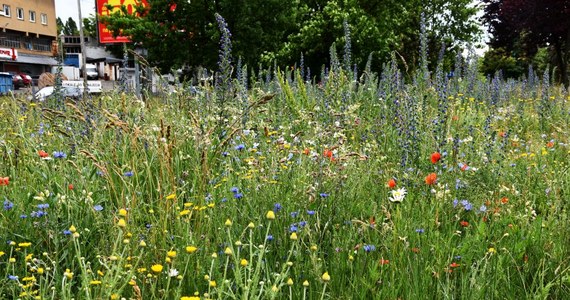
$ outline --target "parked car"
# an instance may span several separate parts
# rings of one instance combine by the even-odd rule
[[[12,82],[15,90],[19,89],[20,87],[24,87],[24,84],[23,79],[20,75],[16,74],[11,74],[12,76]]]
[[[61,92],[62,94],[65,98],[69,98],[78,99],[82,97],[82,89],[75,87],[66,86],[62,86],[61,88]],[[40,101],[42,102],[53,96],[55,89],[53,86],[49,86],[41,89],[37,92],[36,91],[35,97],[36,101]],[[32,96],[28,96],[29,100],[33,100]]]
[[[19,73],[21,74],[17,74],[22,78],[23,82],[23,86],[28,87],[32,85],[33,81],[31,76],[25,73]]]

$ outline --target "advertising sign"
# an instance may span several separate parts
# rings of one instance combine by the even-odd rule
[[[18,51],[13,48],[0,48],[0,59],[16,60],[18,56],[17,52]]]
[[[107,16],[116,11],[120,11],[121,7],[125,6],[129,14],[135,14],[136,6],[141,5],[145,7],[149,6],[147,0],[97,0],[97,14],[100,15]],[[129,37],[121,36],[113,37],[113,35],[105,25],[98,21],[99,42],[103,44],[114,43],[123,43],[130,42]],[[113,7],[113,9],[109,11],[108,7]]]

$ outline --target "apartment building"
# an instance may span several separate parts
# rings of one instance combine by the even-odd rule
[[[20,72],[32,75],[37,75],[50,70],[52,66],[58,63],[53,57],[57,49],[57,30],[55,4],[55,0],[0,0],[0,71],[20,73]]]

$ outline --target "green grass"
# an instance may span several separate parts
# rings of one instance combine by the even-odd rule
[[[469,91],[469,81],[449,81],[447,93],[439,97],[436,84],[401,85],[367,76],[358,83],[349,81],[352,75],[337,71],[321,84],[302,82],[297,74],[281,73],[270,83],[252,82],[246,99],[232,99],[219,109],[215,91],[207,86],[203,95],[192,95],[180,90],[172,94],[149,98],[145,104],[126,94],[111,94],[77,104],[35,103],[12,97],[0,97],[0,177],[9,177],[8,184],[0,185],[0,201],[5,201],[0,218],[0,297],[6,299],[179,299],[192,296],[212,299],[570,299],[570,257],[568,145],[569,96],[556,86],[547,88],[523,86],[520,82],[501,82],[499,101],[493,102],[492,83],[478,80]],[[389,201],[393,189],[386,184],[392,177],[407,192],[401,204]],[[437,183],[428,186],[424,180],[429,173],[437,173]],[[442,153],[440,162],[430,162],[432,152]],[[54,158],[55,151],[65,152],[66,158]],[[40,158],[40,149],[50,156]]]

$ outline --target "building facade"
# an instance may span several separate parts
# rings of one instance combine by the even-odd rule
[[[53,57],[57,49],[57,30],[55,4],[55,0],[0,0],[0,71],[18,73],[26,73],[30,75],[35,76],[50,70],[52,66],[58,63]]]

